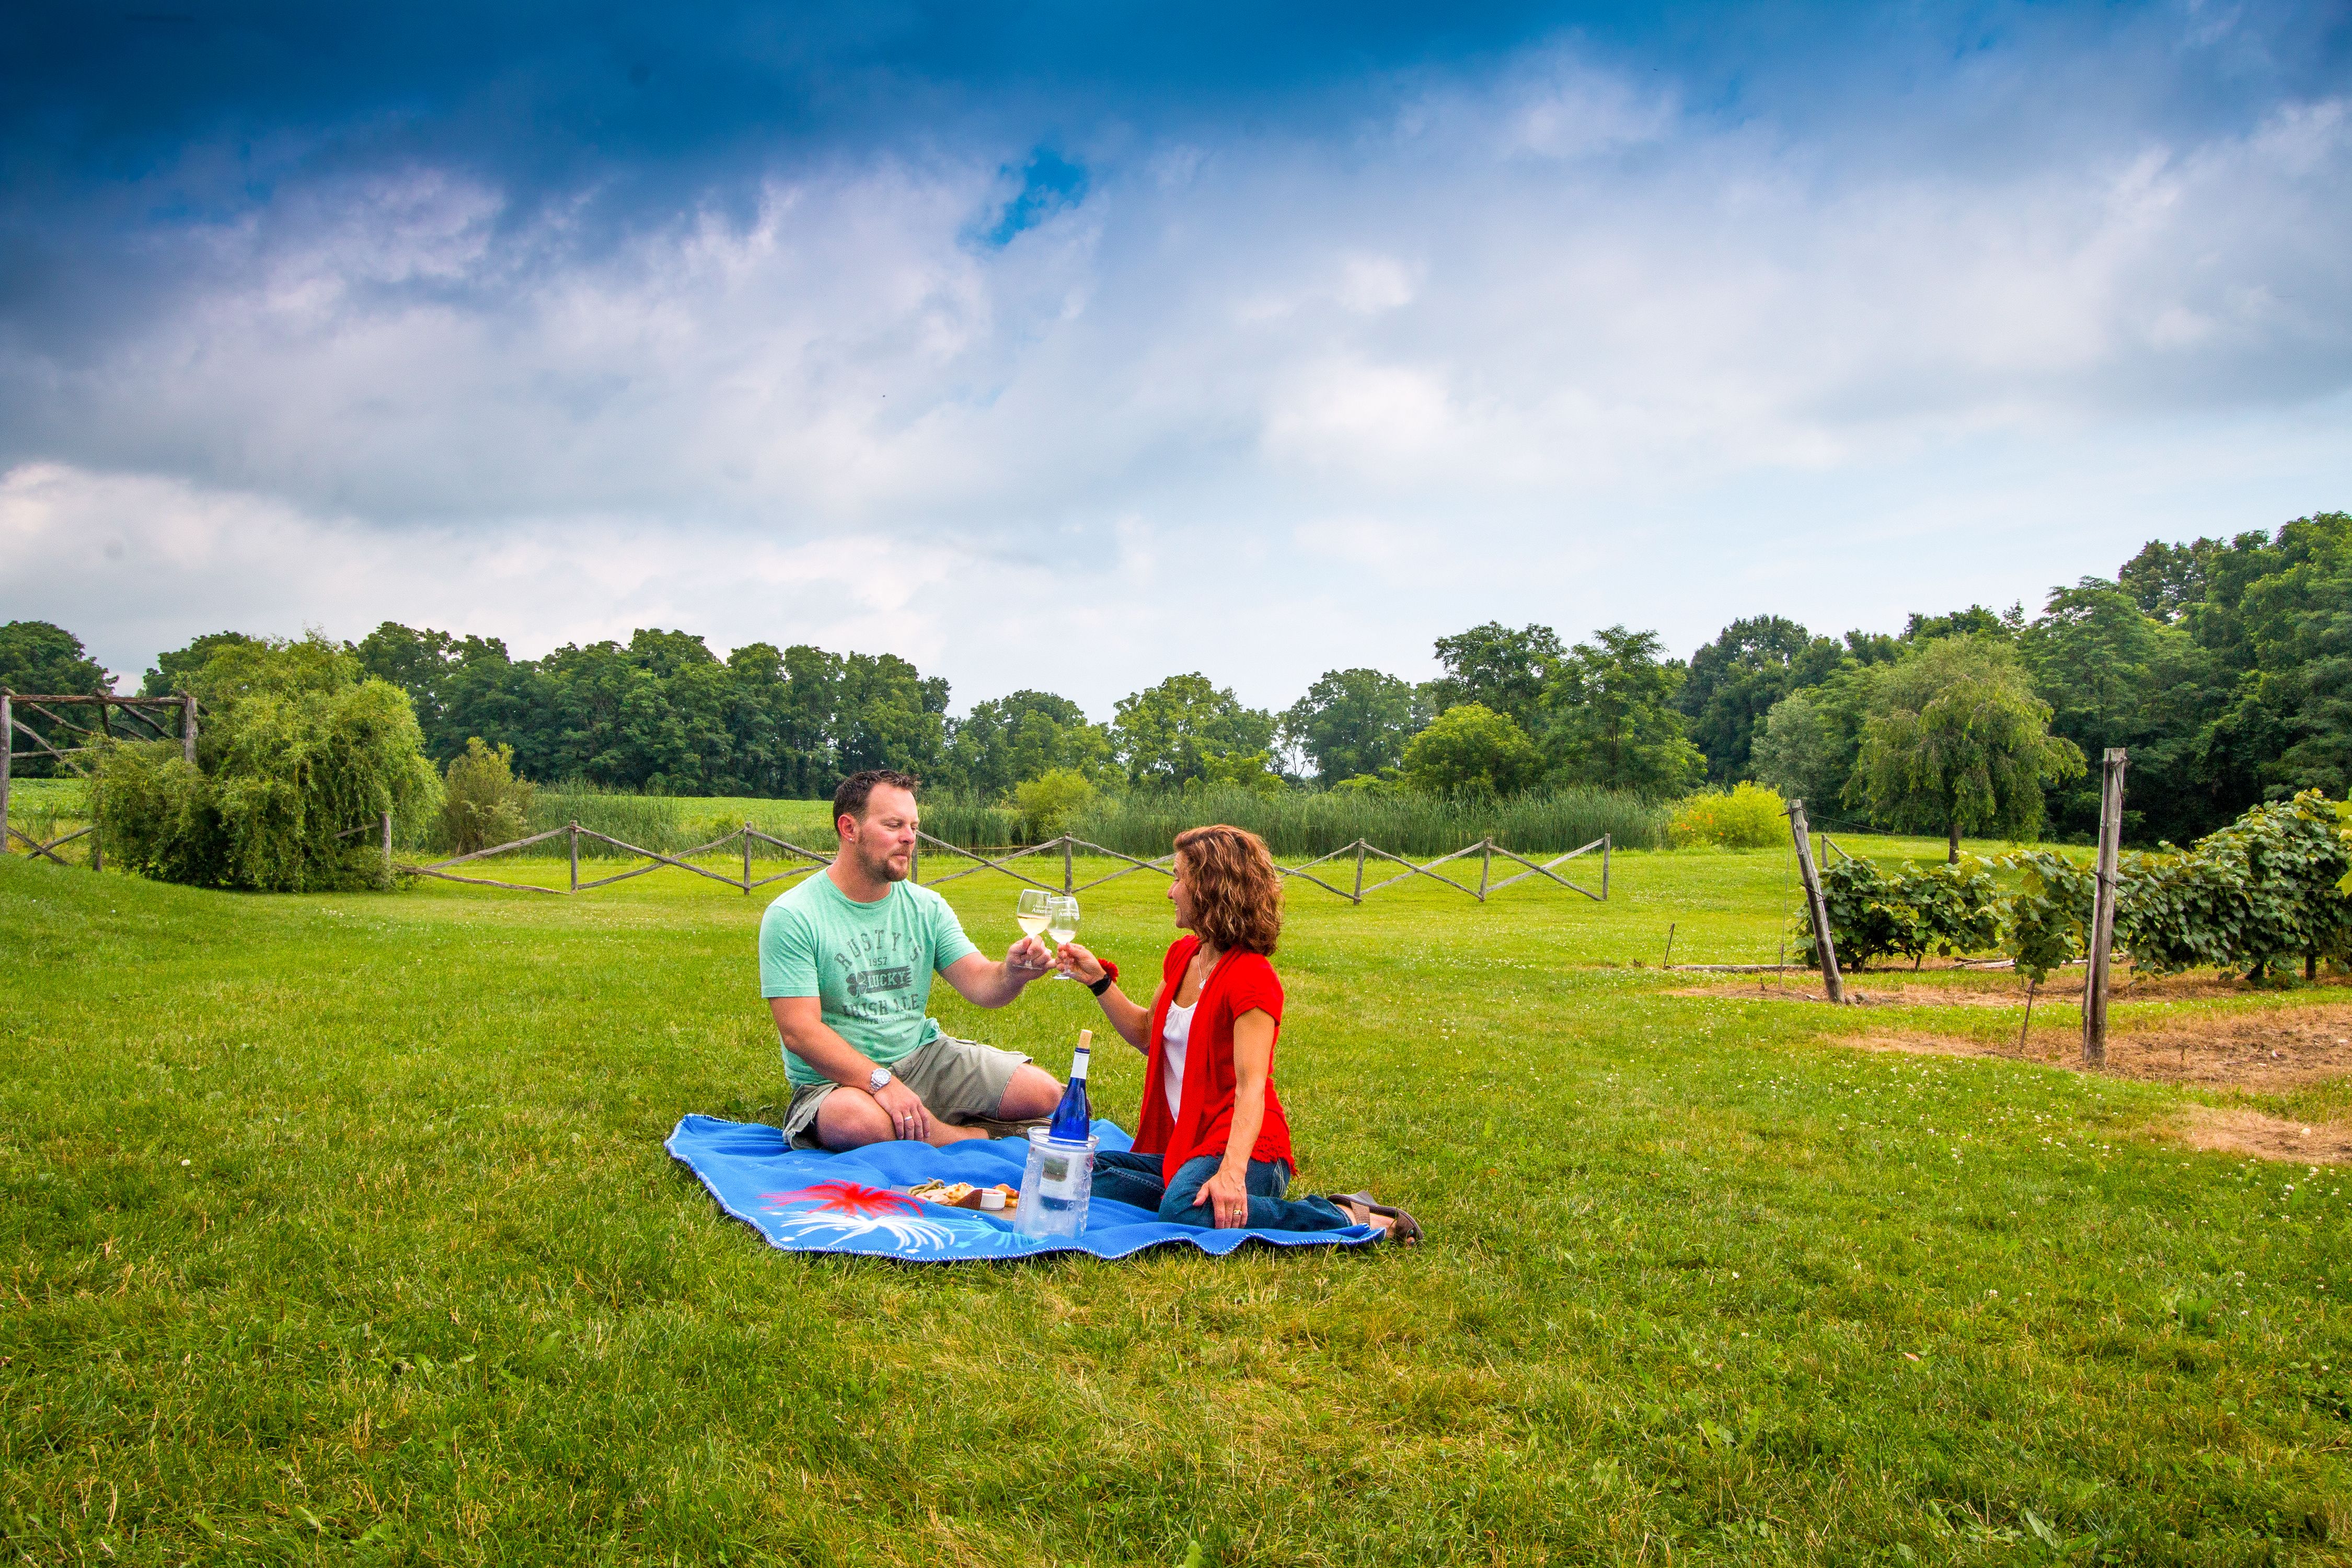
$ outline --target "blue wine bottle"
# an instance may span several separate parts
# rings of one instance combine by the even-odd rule
[[[1091,1134],[1091,1114],[1087,1085],[1090,1049],[1091,1030],[1081,1030],[1067,1086],[1054,1113],[1049,1129],[1050,1136],[1057,1140],[1082,1142]]]

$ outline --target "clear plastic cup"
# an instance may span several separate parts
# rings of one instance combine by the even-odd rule
[[[1028,1131],[1028,1151],[1013,1226],[1016,1234],[1036,1237],[1077,1237],[1085,1228],[1090,1196],[1092,1173],[1098,1139],[1091,1134],[1082,1142],[1054,1139],[1045,1128]]]

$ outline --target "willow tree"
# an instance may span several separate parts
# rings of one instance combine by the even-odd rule
[[[1844,793],[1846,804],[1864,805],[1882,823],[1916,831],[1940,831],[1947,837],[1949,860],[1957,864],[1961,834],[1993,832],[2011,839],[2033,839],[2043,824],[2045,786],[2079,777],[2084,771],[2084,754],[2072,742],[2050,733],[2051,706],[2034,695],[2024,666],[2013,645],[1989,637],[1965,636],[1933,639],[1895,664],[1874,672],[1865,703],[1860,754]]]

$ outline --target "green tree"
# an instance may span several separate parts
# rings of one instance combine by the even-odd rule
[[[1540,750],[1516,721],[1476,702],[1451,707],[1415,735],[1406,747],[1403,762],[1404,777],[1412,788],[1433,795],[1510,795],[1533,786],[1541,777],[1543,761]]]
[[[1795,689],[1819,684],[1839,667],[1843,651],[1833,638],[1811,636],[1802,626],[1780,616],[1767,616],[1734,621],[1712,642],[1695,653],[1675,703],[1687,721],[1689,737],[1706,757],[1709,779],[1726,784],[1752,776],[1750,761],[1756,734],[1772,707]]]
[[[1115,773],[1113,741],[1108,727],[1090,722],[1077,703],[1055,694],[1026,689],[975,704],[969,717],[953,724],[947,751],[948,773],[960,786],[991,799],[1001,796],[1020,784],[1055,771],[1069,772],[1098,783]]]
[[[1621,625],[1596,632],[1594,644],[1579,643],[1559,664],[1544,696],[1543,743],[1554,778],[1560,783],[1623,790],[1659,799],[1679,795],[1706,777],[1706,759],[1685,735],[1683,716],[1673,704],[1685,677],[1680,666],[1661,660],[1659,637],[1654,632],[1633,633]]]
[[[1410,683],[1375,669],[1360,668],[1328,671],[1282,717],[1283,739],[1312,760],[1318,780],[1325,785],[1400,766],[1408,740],[1428,721]]]
[[[2252,655],[2252,678],[2242,682],[2236,707],[2264,721],[2276,741],[2275,753],[2259,764],[2262,783],[2273,795],[2320,786],[2340,799],[2352,788],[2352,514],[2331,512],[2296,520],[2282,528],[2273,546],[2274,568],[2246,586],[2237,616]]]
[[[1421,699],[1427,712],[1437,713],[1456,706],[1475,703],[1508,717],[1531,733],[1538,726],[1544,690],[1565,650],[1551,627],[1535,624],[1515,630],[1491,622],[1435,641],[1434,651],[1446,674],[1422,689]]]
[[[1276,724],[1271,713],[1244,706],[1231,689],[1217,688],[1202,673],[1174,676],[1118,701],[1112,727],[1119,758],[1131,782],[1139,785],[1178,785],[1205,776],[1208,760],[1230,755],[1271,752]]]
[[[1949,637],[1979,636],[2006,640],[2013,638],[2022,630],[2026,622],[2021,603],[2005,612],[1996,612],[1979,604],[1941,616],[1929,616],[1915,612],[1908,616],[1900,640],[1910,645]]]
[[[1100,792],[1093,781],[1076,769],[1053,768],[1017,784],[1012,792],[1014,804],[1023,819],[1030,843],[1056,837],[1065,832],[1070,820],[1093,804]]]
[[[0,625],[0,686],[18,694],[90,695],[111,690],[107,670],[89,657],[81,641],[68,630],[46,621],[21,620]]]
[[[1894,826],[1946,833],[1950,861],[1957,865],[1962,832],[1997,832],[2016,840],[2037,836],[2044,817],[2044,786],[2081,775],[2084,754],[2072,742],[2049,734],[2051,706],[2034,695],[2023,660],[2011,644],[1984,634],[1965,634],[1928,641],[1898,663],[1872,672],[1858,763],[1845,792],[1847,804],[1866,805],[1874,817]]]
[[[156,667],[144,672],[141,694],[149,697],[168,697],[190,690],[190,679],[207,663],[215,652],[227,647],[255,643],[262,640],[238,632],[224,631],[197,637],[180,648],[158,655]]]
[[[2149,616],[2133,595],[2115,584],[2087,577],[2073,588],[2053,590],[2043,612],[2017,641],[2039,696],[2052,705],[2051,731],[2072,742],[2088,757],[2112,745],[2129,748],[2132,762],[2124,832],[2132,838],[2160,837],[2184,842],[2204,832],[2221,814],[2199,778],[2199,737],[2228,700],[2228,687],[2217,679],[2212,658],[2182,627]],[[2052,792],[2048,802],[2053,826],[2061,832],[2093,834],[2099,819],[2098,780],[2087,773],[2071,786]]]
[[[1751,759],[1755,777],[1787,798],[1806,800],[1823,809],[1841,799],[1859,745],[1859,721],[1848,724],[1851,710],[1843,709],[1824,688],[1794,690],[1772,708],[1755,740]]]
[[[78,637],[48,622],[24,620],[0,625],[0,688],[14,693],[34,695],[91,695],[111,690],[108,672],[88,655]],[[15,719],[33,730],[46,742],[63,750],[88,739],[60,729],[51,721],[19,707]],[[62,764],[37,753],[18,759],[14,765],[20,777],[54,777]],[[15,734],[0,736],[0,744],[16,745]]]
[[[342,647],[315,634],[302,639],[222,642],[185,682],[208,710],[193,766],[174,741],[116,745],[100,759],[93,797],[109,848],[130,869],[167,880],[268,891],[299,891],[383,885],[384,868],[373,836],[356,832],[383,816],[429,816],[438,808],[439,785],[405,692],[383,680],[359,678],[356,659]]]
[[[893,654],[866,655],[853,652],[844,658],[835,692],[835,763],[843,775],[867,768],[888,767],[921,775],[938,769],[945,749],[949,683],[941,678],[923,678],[913,664]]]

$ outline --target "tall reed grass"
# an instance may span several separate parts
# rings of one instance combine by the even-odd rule
[[[1067,830],[1079,838],[1140,858],[1167,855],[1178,832],[1195,825],[1222,822],[1255,831],[1279,856],[1297,857],[1329,854],[1360,838],[1395,853],[1428,857],[1466,847],[1491,835],[1497,844],[1521,853],[1570,850],[1608,834],[1618,847],[1656,847],[1664,845],[1668,808],[1630,795],[1599,790],[1569,790],[1483,801],[1447,800],[1412,795],[1376,795],[1343,791],[1260,795],[1238,788],[1190,795],[1136,795],[1101,799],[1072,819]]]
[[[1360,837],[1394,853],[1427,857],[1469,847],[1490,834],[1499,845],[1521,853],[1565,851],[1609,834],[1618,847],[1664,847],[1670,807],[1614,791],[1570,790],[1485,801],[1455,801],[1408,795],[1293,792],[1265,797],[1237,788],[1185,795],[1171,793],[1104,796],[1071,819],[1067,830],[1078,838],[1144,858],[1167,855],[1177,834],[1189,826],[1223,821],[1257,832],[1278,855],[1295,858],[1331,853]],[[726,800],[641,795],[576,785],[541,787],[533,799],[527,831],[539,833],[571,823],[667,855],[719,837],[747,819],[762,831],[828,855],[835,847],[822,802]],[[921,805],[924,831],[952,845],[977,848],[1018,846],[1035,841],[1018,810],[943,793],[924,795]],[[582,840],[583,858],[622,858],[626,853],[597,840]],[[523,853],[562,858],[568,846],[557,837]],[[784,851],[755,844],[755,859],[788,858]],[[403,846],[438,850],[433,842],[411,839],[404,823]]]

